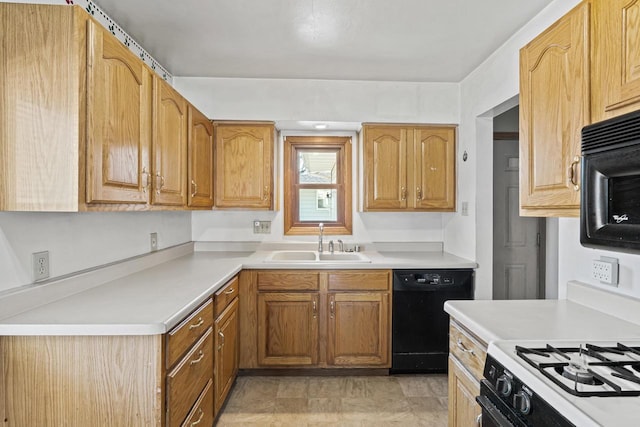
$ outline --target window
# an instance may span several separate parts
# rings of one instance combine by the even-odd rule
[[[352,234],[351,159],[351,137],[341,137],[287,136],[284,142],[284,235],[295,235],[318,234],[318,223],[325,223],[325,234]]]

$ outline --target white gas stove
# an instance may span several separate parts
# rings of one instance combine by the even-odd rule
[[[630,340],[604,341],[498,341],[490,343],[479,402],[483,407],[483,426],[617,426],[640,426],[640,338]]]

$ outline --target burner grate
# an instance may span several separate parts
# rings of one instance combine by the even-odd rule
[[[616,379],[621,379],[636,384],[640,384],[640,377],[632,371],[640,371],[640,347],[629,347],[619,343],[614,347],[603,347],[587,343],[584,347],[569,347],[557,348],[547,344],[545,348],[528,348],[516,345],[516,354],[561,388],[572,395],[585,397],[594,396],[604,397],[613,396],[640,396],[640,389],[629,386]],[[558,361],[545,362],[543,358],[551,358],[555,356]],[[567,383],[567,379],[572,380],[572,387]],[[582,358],[590,358],[587,362]],[[589,390],[589,386],[597,386]]]

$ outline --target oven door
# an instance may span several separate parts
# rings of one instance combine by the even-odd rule
[[[487,381],[481,380],[480,395],[475,399],[482,409],[481,426],[484,427],[526,427],[527,425],[507,406],[503,403]]]

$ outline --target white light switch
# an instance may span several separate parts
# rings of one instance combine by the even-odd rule
[[[468,216],[469,212],[468,211],[469,205],[468,207],[468,202],[464,201],[462,202],[461,203],[461,215],[464,216]]]

